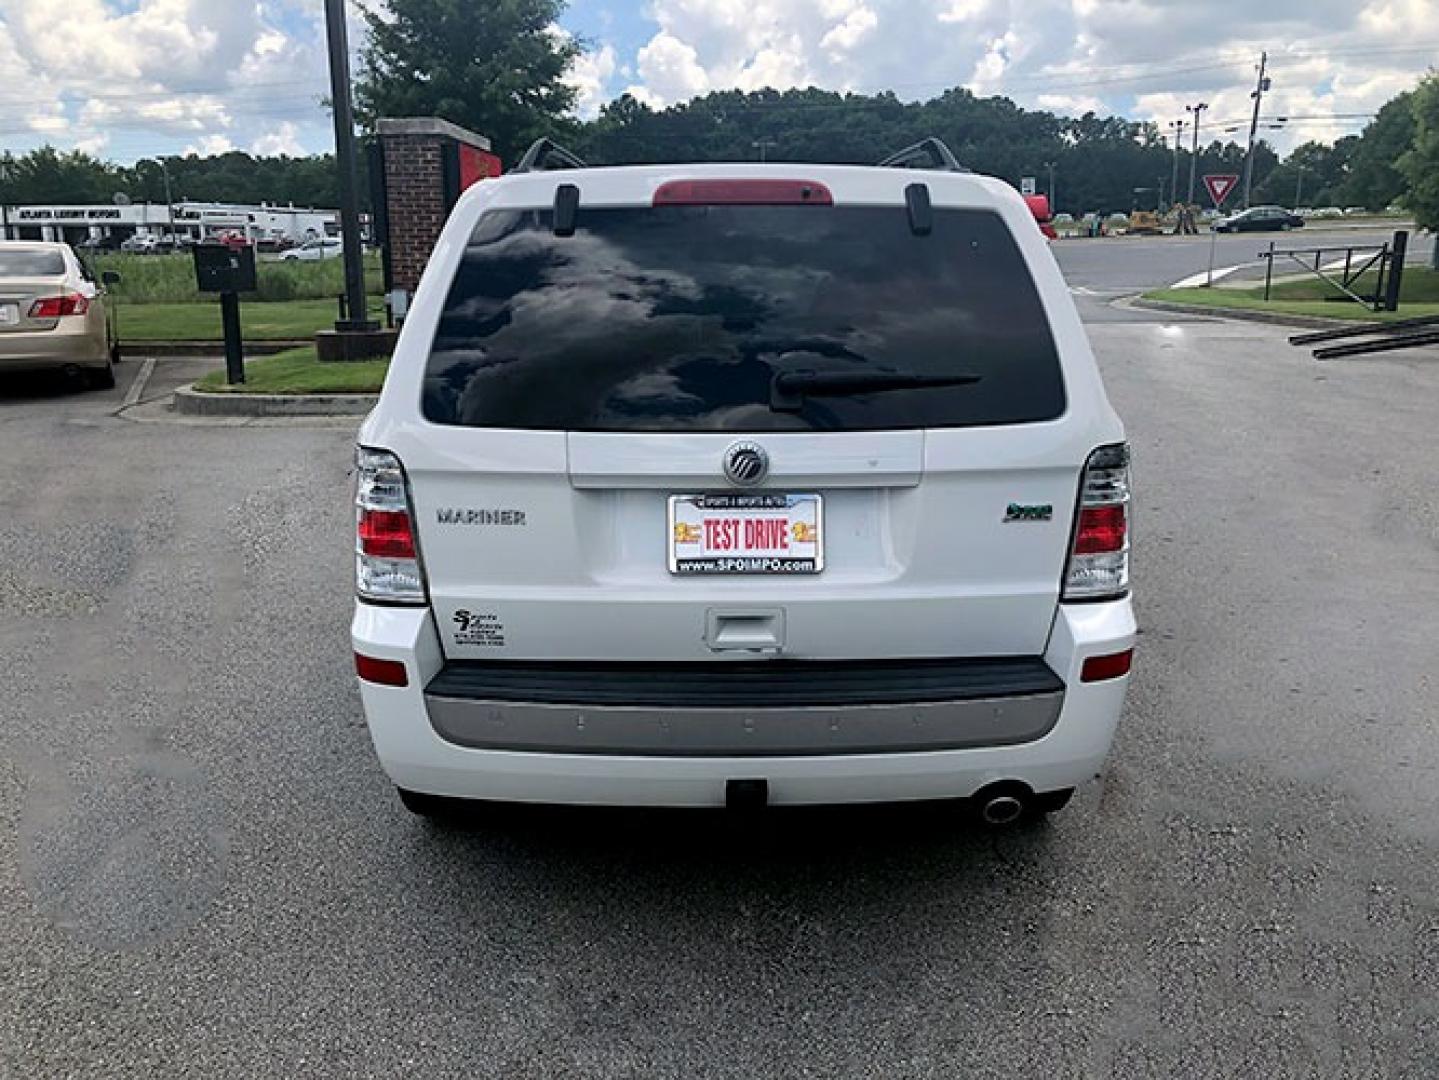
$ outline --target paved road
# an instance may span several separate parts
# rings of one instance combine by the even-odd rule
[[[1379,1077],[1431,1075],[1439,1044],[1439,867],[1435,857],[1439,507],[1432,482],[1439,354],[1316,365],[1265,326],[1148,319],[1095,324],[1092,335],[1138,456],[1137,581],[1144,635],[1132,700],[1109,775],[1050,825],[1003,836],[974,833],[935,808],[810,811],[741,822],[722,815],[512,811],[459,831],[429,831],[400,810],[371,756],[349,670],[349,433],[343,429],[139,424],[108,416],[124,392],[73,397],[0,390],[0,655],[5,659],[0,723],[0,1076],[392,1076]],[[162,363],[159,388],[187,373]]]
[[[1098,239],[1072,239],[1055,242],[1051,247],[1070,285],[1082,295],[1091,294],[1104,298],[1168,286],[1192,274],[1204,272],[1209,263],[1211,236],[1206,234],[1192,237],[1117,237]],[[1312,226],[1292,233],[1224,235],[1214,237],[1215,265],[1221,267],[1255,262],[1272,238],[1281,246],[1306,247],[1380,243],[1392,236],[1394,229],[1337,229]],[[1435,238],[1411,230],[1409,262],[1428,262]]]

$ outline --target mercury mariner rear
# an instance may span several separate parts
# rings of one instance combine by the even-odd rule
[[[379,759],[412,810],[430,811],[454,798],[574,803],[702,806],[970,798],[995,822],[1053,809],[1102,768],[1123,705],[1135,635],[1128,585],[1129,454],[1070,297],[1022,198],[1001,181],[950,171],[786,164],[603,168],[521,173],[482,183],[461,198],[419,288],[378,406],[359,432],[354,647],[364,709]]]

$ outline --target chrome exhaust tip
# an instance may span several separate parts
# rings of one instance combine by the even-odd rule
[[[1035,797],[1033,792],[1025,783],[1015,780],[1004,780],[987,785],[972,796],[972,804],[976,809],[978,818],[984,825],[992,827],[1005,827],[1016,823],[1026,816],[1033,806]]]
[[[994,826],[1008,825],[1018,820],[1024,813],[1024,803],[1019,799],[1011,795],[1001,795],[990,798],[981,805],[981,819],[987,824]]]

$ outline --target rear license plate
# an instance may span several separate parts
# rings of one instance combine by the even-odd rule
[[[17,325],[19,321],[19,310],[18,305],[12,304],[0,304],[0,326],[9,325]]]
[[[822,497],[816,494],[722,494],[676,495],[669,497],[669,570],[676,574],[815,574],[823,570]]]

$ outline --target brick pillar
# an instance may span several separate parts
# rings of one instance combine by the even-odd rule
[[[391,288],[413,295],[448,215],[466,182],[478,179],[470,161],[482,158],[494,163],[488,174],[497,175],[499,163],[488,154],[490,143],[486,138],[437,118],[380,120],[377,127],[383,158],[387,231],[386,250]]]

